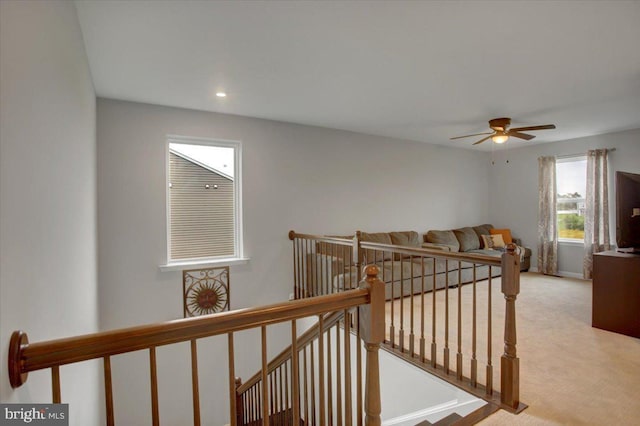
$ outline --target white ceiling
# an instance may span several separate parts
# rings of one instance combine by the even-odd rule
[[[640,1],[255,1],[89,1],[76,1],[97,96],[233,114],[341,129],[438,144],[469,148],[477,138],[448,141],[453,136],[489,131],[487,120],[504,116],[513,117],[512,126],[555,123],[558,129],[534,132],[538,137],[529,143],[511,138],[509,146],[554,141],[640,127]],[[214,96],[219,89],[229,93],[225,100]],[[473,149],[492,149],[489,141]]]

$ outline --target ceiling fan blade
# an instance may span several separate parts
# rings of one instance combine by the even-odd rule
[[[473,145],[476,145],[481,143],[489,139],[494,135],[492,133],[491,135],[484,138],[474,143]]]
[[[511,132],[516,131],[516,132],[521,131],[541,130],[550,129],[554,129],[557,127],[553,124],[550,124],[546,125],[531,126],[515,128],[510,129]]]
[[[484,132],[486,133],[473,134],[462,136],[461,136],[450,138],[450,140],[452,140],[464,138],[475,136],[484,135],[491,135],[494,133],[492,132]]]
[[[508,135],[511,136],[522,139],[526,140],[530,140],[534,138],[535,138],[535,136],[511,130],[511,131],[508,132]]]

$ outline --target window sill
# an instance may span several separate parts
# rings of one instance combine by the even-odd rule
[[[558,243],[562,245],[575,246],[584,246],[584,241],[582,240],[561,239],[558,239]]]
[[[202,269],[220,266],[227,266],[240,265],[248,263],[250,259],[248,258],[224,258],[226,259],[183,261],[170,262],[158,266],[162,272],[179,271],[190,269]]]

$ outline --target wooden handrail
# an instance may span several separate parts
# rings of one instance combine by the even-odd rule
[[[470,253],[452,252],[421,247],[415,247],[401,246],[392,244],[378,243],[359,240],[358,245],[363,250],[367,249],[394,252],[392,253],[419,256],[429,255],[427,256],[438,259],[445,259],[475,263],[480,263],[488,265],[497,266],[501,266],[501,260],[493,256],[489,256],[481,254]],[[298,239],[311,240],[317,243],[333,243],[337,245],[351,246],[355,245],[353,239],[348,239],[336,237],[331,237],[319,235],[297,233],[291,229],[288,235],[290,240]]]
[[[338,245],[353,246],[353,240],[344,238],[323,236],[319,235],[305,234],[299,234],[292,230],[288,234],[290,240],[299,239],[312,240],[319,243],[323,242],[328,243],[334,243]]]
[[[362,250],[375,250],[389,252],[396,254],[401,254],[409,256],[427,256],[433,258],[445,260],[444,259],[497,266],[501,266],[501,257],[489,256],[481,254],[458,252],[452,252],[435,249],[431,249],[419,247],[412,248],[410,247],[362,241],[360,241],[360,246]]]
[[[350,308],[370,302],[370,291],[366,289],[357,289],[335,294],[274,304],[262,307],[243,309],[193,318],[175,320],[166,322],[34,343],[29,343],[26,333],[14,330],[10,341],[8,365],[11,387],[19,387],[26,381],[28,372],[86,360],[93,359],[206,337],[263,326]]]
[[[320,331],[319,328],[319,323],[316,323],[300,336],[297,339],[297,349],[301,350],[317,337]],[[286,362],[287,360],[291,358],[291,345],[289,345],[268,363],[267,373],[269,374]],[[326,331],[332,327],[344,317],[344,311],[336,311],[324,316],[323,321],[323,327],[322,332]],[[255,374],[237,389],[238,394],[243,393],[252,386],[261,380],[262,371],[259,371]]]

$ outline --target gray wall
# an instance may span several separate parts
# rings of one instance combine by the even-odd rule
[[[182,316],[180,272],[160,272],[158,268],[166,259],[165,141],[167,134],[242,141],[245,252],[251,259],[247,265],[231,267],[231,308],[260,305],[286,299],[292,290],[291,244],[287,237],[289,229],[310,233],[351,233],[356,230],[371,231],[414,230],[422,232],[435,228],[447,228],[482,223],[488,220],[488,164],[486,155],[475,152],[340,131],[234,116],[102,99],[98,99],[98,168],[99,266],[101,325],[105,329],[177,318]],[[175,416],[190,410],[188,399],[176,395],[189,395],[189,373],[177,360],[188,360],[187,347],[173,352],[163,348],[160,356],[174,362],[164,378],[173,385],[162,394],[161,414],[167,423],[180,421]],[[126,378],[142,376],[140,388],[131,383],[115,405],[134,423],[147,415],[146,357],[142,355],[129,365],[114,365],[114,381],[124,389]],[[248,342],[244,351],[240,341],[238,351],[239,375],[245,378],[256,371],[260,356]],[[226,415],[225,377],[213,385],[222,397],[207,406],[205,416]],[[216,348],[201,355],[204,359],[218,359],[226,363],[224,338]],[[275,340],[273,354],[284,344]],[[201,375],[221,373],[213,368]]]
[[[0,338],[0,401],[5,402],[51,402],[50,370],[30,374],[26,385],[16,390],[10,389],[6,369],[9,338],[13,330],[23,329],[33,342],[98,331],[96,228],[96,193],[95,98],[74,3],[65,1],[14,2],[0,1]],[[103,408],[99,399],[100,373],[98,364],[92,362],[61,368],[62,394],[65,401],[70,403],[71,425],[89,425]]]
[[[494,222],[509,227],[522,238],[524,243],[533,249],[532,266],[537,268],[537,221],[538,195],[537,190],[538,180],[537,157],[553,155],[558,156],[585,153],[590,149],[601,148],[617,148],[609,156],[609,171],[610,211],[612,239],[615,243],[615,194],[614,175],[615,171],[624,171],[640,173],[640,129],[632,130],[570,140],[548,144],[543,144],[495,153],[495,162],[490,171],[490,216]],[[562,275],[582,277],[583,244],[560,243],[558,253],[559,270]]]

